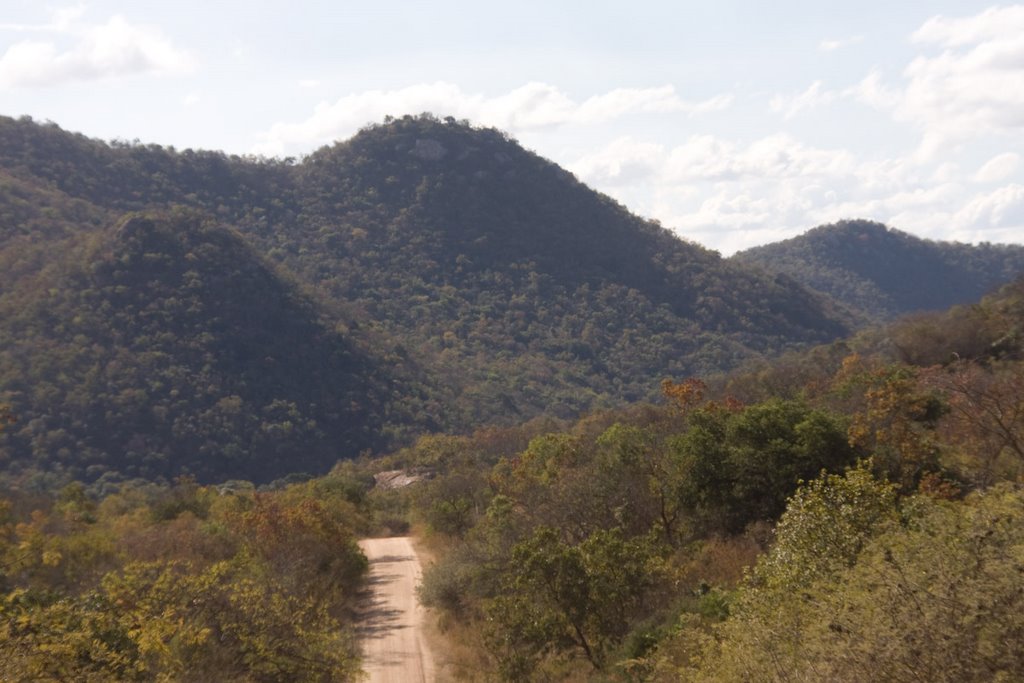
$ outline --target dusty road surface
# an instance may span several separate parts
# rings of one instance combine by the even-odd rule
[[[409,537],[363,539],[359,544],[369,561],[369,593],[366,597],[358,630],[364,656],[363,667],[370,683],[432,683],[435,679],[434,663],[423,634],[425,614],[416,597],[415,587],[419,583],[422,569]]]

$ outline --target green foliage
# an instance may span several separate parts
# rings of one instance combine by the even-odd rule
[[[859,357],[850,357],[838,377],[841,390],[863,393],[865,405],[853,415],[849,431],[850,441],[874,453],[883,472],[909,490],[915,489],[922,476],[938,469],[939,450],[934,434],[935,426],[946,410],[941,397],[921,384],[918,369],[898,364],[885,365],[863,368]]]
[[[1024,551],[1024,496],[1018,487],[1003,485],[958,503],[921,497],[906,504],[903,523],[896,521],[890,487],[849,479],[832,481],[800,495],[786,516],[777,546],[754,573],[752,583],[743,590],[730,618],[698,670],[689,672],[698,681],[967,681],[1016,680],[1024,669],[1019,649],[1013,646],[1024,632],[1020,584],[1021,558]],[[839,524],[839,533],[832,532],[830,524]]]
[[[23,482],[42,470],[52,479],[172,478],[189,472],[205,482],[241,477],[265,483],[294,472],[324,473],[338,459],[408,443],[423,432],[515,424],[543,414],[569,418],[590,410],[656,397],[660,377],[705,374],[782,348],[835,338],[847,328],[825,302],[793,283],[739,267],[630,213],[496,131],[422,115],[369,127],[348,141],[319,150],[297,164],[135,144],[107,144],[27,120],[0,119],[0,399],[11,403],[21,420],[0,445],[1,467]]]
[[[107,681],[111,680],[138,681],[146,680],[137,647],[131,638],[128,625],[121,623],[108,600],[97,594],[91,594],[79,600],[62,598],[49,594],[17,589],[0,596],[0,679],[14,681],[34,680],[45,681]]]
[[[473,500],[474,490],[490,494],[477,503],[483,511],[457,517],[464,526],[447,530],[439,561],[425,570],[422,599],[443,614],[442,625],[475,624],[499,676],[508,680],[559,679],[585,662],[594,670],[613,671],[624,665],[632,676],[654,671],[661,641],[675,638],[674,624],[690,618],[705,626],[728,616],[733,584],[756,555],[759,541],[699,540],[711,530],[742,529],[755,520],[773,521],[801,479],[816,476],[823,467],[841,468],[853,458],[842,419],[798,401],[770,401],[745,407],[733,401],[705,402],[698,396],[682,415],[677,407],[590,417],[567,430],[537,435],[518,454],[500,459],[487,473],[487,460],[468,461],[424,484],[412,505],[439,530],[439,506],[454,500]],[[469,438],[461,446],[472,452]]]
[[[833,576],[836,572],[853,563],[866,543],[884,522],[894,520],[896,513],[896,494],[893,486],[875,481],[870,471],[870,463],[864,463],[842,475],[826,475],[801,487],[791,499],[776,529],[776,544],[757,566],[751,585],[756,587],[765,586],[769,589],[793,592],[811,585],[814,581]]]
[[[338,623],[328,615],[322,604],[295,596],[262,578],[253,578],[228,563],[217,563],[201,571],[175,564],[128,564],[121,573],[106,576],[101,589],[121,621],[129,626],[129,634],[137,648],[143,674],[157,674],[179,680],[209,680],[242,675],[252,681],[345,681],[353,671],[354,657]]]
[[[355,507],[346,501],[316,499],[296,486],[277,495],[256,494],[251,508],[241,515],[241,530],[250,552],[257,556],[297,594],[342,600],[368,569],[366,560],[357,546],[352,530],[352,523],[358,515]]]
[[[967,480],[986,487],[1000,480],[1019,480],[1024,471],[1024,363],[1000,360],[983,365],[966,361],[958,362],[943,370],[926,373],[921,380],[928,387],[942,392],[949,407],[948,415],[937,427],[938,436],[951,447],[946,461]]]
[[[753,521],[775,519],[783,510],[787,500],[800,482],[816,476],[822,469],[837,470],[852,462],[855,453],[847,441],[844,423],[835,416],[800,402],[774,399],[744,408],[730,411],[713,404],[691,416],[692,427],[672,442],[685,476],[681,494],[684,506],[694,514],[712,524],[722,524],[726,529],[737,531]]]
[[[596,669],[603,668],[610,648],[621,642],[629,630],[629,624],[654,580],[652,545],[643,539],[625,540],[617,530],[597,532],[577,545],[567,543],[551,528],[541,527],[527,540],[514,547],[511,560],[516,568],[506,579],[502,592],[487,608],[490,627],[489,639],[499,659],[502,675],[511,680],[528,679],[538,660],[548,654],[578,649]]]
[[[805,343],[830,341],[846,330],[846,316],[793,280],[803,278],[873,317],[935,304],[1020,269],[1014,248],[923,244],[873,224],[847,223],[790,244],[806,273],[774,277],[687,243],[634,216],[497,132],[422,115],[373,126],[296,164],[92,140],[26,120],[0,122],[0,472],[26,488],[0,501],[0,678],[17,680],[346,680],[357,671],[351,611],[366,564],[355,535],[418,524],[440,558],[426,570],[420,596],[464,648],[477,650],[470,676],[526,680],[1013,680],[1021,678],[1020,641],[1021,491],[997,482],[1020,478],[1024,279],[971,307],[910,319],[765,366],[753,362]],[[659,380],[720,370],[751,362],[742,375],[660,384],[668,408],[640,407],[560,423],[587,410],[658,397]],[[377,488],[363,451],[405,445],[378,464],[424,478],[402,490]],[[484,426],[471,435],[422,434]],[[932,284],[924,296],[899,278]],[[738,589],[743,569],[771,545]],[[863,454],[873,463],[837,474]]]
[[[367,566],[351,531],[367,513],[344,498],[336,481],[324,480],[260,495],[238,483],[233,491],[197,485],[184,479],[170,489],[156,486],[126,487],[97,504],[80,484],[67,485],[52,501],[13,494],[9,500],[0,499],[0,676],[3,680],[90,681],[346,681],[356,674],[358,662],[349,616]]]
[[[474,564],[473,557],[465,546],[457,547],[446,553],[424,573],[422,582],[418,589],[418,596],[422,604],[458,619],[466,619],[472,607],[472,601],[480,596],[475,585],[479,569]]]
[[[3,384],[17,400],[22,418],[1,446],[11,461],[91,480],[108,473],[170,479],[186,471],[207,482],[243,476],[262,482],[296,471],[321,471],[338,458],[383,443],[378,435],[383,399],[373,360],[319,319],[310,301],[285,282],[235,234],[212,226],[192,212],[177,211],[167,215],[136,215],[121,222],[109,243],[92,251],[87,268],[74,268],[62,288],[41,292],[11,315],[0,334],[5,351],[0,356]],[[2,362],[30,358],[28,365]]]
[[[0,433],[1,433],[12,424],[16,423],[16,420],[11,412],[9,405],[4,404],[0,404]]]
[[[1016,639],[1020,554],[1014,534],[984,536],[984,526],[1016,525],[1014,512],[975,516],[984,498],[1001,509],[1019,489],[986,486],[1018,477],[1021,292],[1019,283],[984,301],[966,317],[959,311],[932,317],[929,326],[945,339],[968,339],[954,331],[969,320],[983,327],[986,340],[971,356],[930,367],[911,366],[899,358],[938,358],[916,340],[894,352],[883,329],[803,356],[790,356],[775,373],[793,370],[797,379],[781,380],[763,370],[751,378],[734,376],[723,382],[667,382],[668,407],[601,414],[538,436],[488,470],[491,460],[458,457],[474,450],[469,441],[447,442],[436,462],[461,463],[440,476],[436,491],[484,492],[465,530],[441,536],[441,560],[426,572],[424,598],[443,614],[440,623],[464,648],[473,643],[477,658],[465,664],[464,678],[493,675],[512,680],[801,681],[913,680],[919,665],[925,680],[991,680],[1016,680],[1022,672],[1012,642],[991,635],[1004,631]],[[623,630],[594,647],[594,623],[574,628],[581,614],[601,611],[588,602],[590,577],[580,549],[595,534],[613,533],[626,542],[659,540],[656,578],[620,623]],[[749,406],[725,396],[722,386],[754,388]],[[416,510],[445,498],[426,495],[412,502]],[[589,647],[602,668],[593,670],[583,643]],[[870,453],[872,458],[841,475],[840,471]],[[1010,607],[993,608],[987,590]],[[777,388],[785,397],[762,398]]]
[[[740,252],[732,258],[740,263],[760,265],[770,271],[784,274],[817,291],[825,292],[866,318],[877,321],[916,311],[949,309],[953,305],[972,303],[988,292],[1024,273],[1024,247],[1017,245],[972,245],[924,240],[877,223],[855,220],[817,227],[798,237]]]

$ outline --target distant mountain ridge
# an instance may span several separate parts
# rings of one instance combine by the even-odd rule
[[[519,422],[544,413],[565,417],[655,396],[661,377],[706,374],[788,348],[835,339],[849,331],[849,318],[828,300],[783,275],[772,275],[723,258],[638,217],[497,131],[422,115],[368,127],[349,140],[317,151],[298,163],[98,141],[35,122],[0,118],[0,263],[13,267],[0,275],[0,397],[25,417],[0,445],[9,467],[57,466],[88,479],[112,472],[167,477],[188,470],[207,480],[242,475],[261,481],[293,470],[323,471],[335,461],[427,431]],[[178,423],[148,441],[144,429],[107,441],[103,433],[169,413]],[[173,398],[145,385],[148,363],[158,361],[183,384]],[[123,328],[115,302],[133,301],[129,336],[116,343],[104,327]],[[101,377],[112,362],[120,380],[93,395],[76,378]],[[97,414],[67,423],[62,414],[68,391]],[[80,346],[95,355],[74,374],[63,370]],[[216,267],[233,274],[224,289],[212,286]],[[90,333],[53,319],[62,316],[89,322]],[[239,423],[208,412],[237,407]],[[271,447],[259,440],[271,432],[278,439]],[[96,291],[89,300],[71,292]]]
[[[731,257],[734,262],[760,266],[771,272],[782,273],[817,291],[823,292],[870,320],[887,320],[906,313],[928,310],[943,310],[954,305],[974,302],[990,291],[1024,273],[1024,245],[976,245],[925,240],[872,221],[850,220],[815,228],[795,238],[742,251]]]

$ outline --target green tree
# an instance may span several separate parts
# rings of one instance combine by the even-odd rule
[[[875,481],[867,464],[840,475],[826,475],[803,486],[795,493],[778,525],[775,543],[770,552],[759,560],[732,605],[730,619],[722,626],[718,640],[705,655],[699,680],[746,681],[785,681],[801,657],[805,625],[821,607],[815,591],[818,586],[832,582],[839,573],[855,563],[863,548],[887,523],[897,518],[896,494],[893,486]]]
[[[187,681],[222,680],[243,677],[255,681],[344,681],[354,673],[356,660],[349,639],[336,621],[327,614],[324,606],[304,597],[295,597],[269,578],[249,575],[239,563],[218,563],[200,571],[173,563],[134,563],[104,578],[103,591],[136,644],[141,667],[148,676]]]
[[[89,593],[78,600],[53,593],[16,589],[0,596],[0,679],[7,681],[81,681],[90,683],[114,680],[123,681],[141,681],[149,679],[139,658],[139,649],[130,627],[122,622],[114,606],[100,593]]]
[[[946,683],[1019,680],[1024,672],[1024,653],[1018,645],[1024,635],[1024,594],[1021,590],[1021,559],[1024,555],[1024,495],[1018,486],[1002,484],[958,502],[919,496],[905,501],[898,516],[892,507],[892,487],[849,480],[822,485],[820,490],[841,505],[822,508],[820,497],[808,491],[769,556],[756,568],[751,582],[742,591],[711,652],[689,677],[700,681],[857,682],[909,683],[922,680]],[[833,533],[832,523],[845,533]]]
[[[690,429],[674,440],[674,447],[685,475],[681,493],[684,506],[707,526],[739,531],[751,521],[775,519],[783,512],[787,499],[796,489],[800,482],[815,477],[822,469],[837,470],[851,463],[855,453],[847,441],[843,423],[839,418],[821,410],[811,408],[802,402],[772,399],[737,410],[729,410],[713,404],[692,414]]]
[[[646,539],[624,540],[619,530],[598,531],[577,545],[565,542],[553,528],[541,527],[530,538],[513,548],[511,570],[506,577],[501,594],[486,609],[490,623],[489,642],[500,662],[503,676],[515,680],[526,679],[543,656],[576,651],[585,657],[596,670],[605,667],[609,650],[622,640],[654,579],[653,567],[655,555],[652,544]]]

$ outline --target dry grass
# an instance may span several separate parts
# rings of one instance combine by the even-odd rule
[[[737,585],[743,576],[745,569],[752,566],[765,549],[764,533],[754,529],[740,536],[712,538],[703,542],[694,554],[682,564],[680,575],[682,585],[694,586],[702,582],[715,586],[731,588]]]

